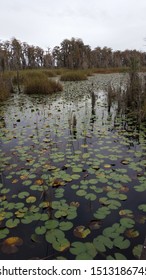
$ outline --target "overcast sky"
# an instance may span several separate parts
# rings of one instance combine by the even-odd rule
[[[0,40],[4,41],[9,40],[13,37],[29,44],[37,45],[45,49],[48,47],[52,48],[61,43],[64,39],[81,38],[85,44],[90,45],[92,49],[98,46],[102,47],[106,46],[115,50],[136,49],[140,51],[146,51],[146,43],[144,39],[146,36],[146,0],[71,0],[0,0]]]

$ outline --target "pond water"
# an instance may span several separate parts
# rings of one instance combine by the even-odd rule
[[[146,126],[142,124],[138,125],[135,120],[117,112],[117,102],[113,102],[109,112],[107,104],[107,94],[106,89],[109,83],[117,87],[120,83],[124,86],[127,78],[125,74],[111,74],[107,75],[96,75],[83,82],[64,82],[64,92],[58,94],[40,97],[14,94],[8,101],[2,103],[0,107],[0,169],[1,173],[0,182],[0,259],[139,259],[140,257],[145,237],[146,221],[146,183],[145,179],[146,173]],[[92,91],[95,95],[94,103],[92,97]]]

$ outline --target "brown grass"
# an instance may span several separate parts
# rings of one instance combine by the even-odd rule
[[[56,81],[50,80],[45,76],[41,75],[32,78],[32,77],[26,79],[24,87],[24,92],[27,94],[50,94],[56,92],[62,91],[63,89],[62,85]]]
[[[87,76],[83,71],[77,70],[78,71],[71,70],[73,71],[68,71],[65,73],[61,75],[61,81],[76,81],[87,80]]]
[[[11,79],[9,78],[5,78],[4,76],[0,76],[0,101],[4,101],[5,100],[10,96],[10,92],[12,91]]]

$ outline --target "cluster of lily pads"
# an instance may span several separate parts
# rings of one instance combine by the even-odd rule
[[[50,248],[51,254],[43,257],[58,259],[117,259],[140,258],[145,235],[142,229],[145,225],[146,217],[146,205],[144,197],[145,190],[146,158],[145,137],[146,129],[144,124],[137,128],[134,120],[125,116],[118,116],[114,105],[108,115],[106,94],[103,90],[111,78],[116,84],[119,75],[110,75],[90,77],[87,81],[75,83],[65,82],[62,94],[46,97],[15,95],[8,101],[3,103],[0,109],[1,114],[0,129],[1,148],[0,153],[1,162],[0,169],[1,174],[0,191],[0,253],[1,257],[9,258],[13,255],[23,259],[23,251],[29,260],[30,244],[38,246],[44,242]],[[90,93],[90,85],[96,93],[96,103],[93,109]],[[31,235],[25,239],[21,234],[21,227]],[[38,255],[33,257],[40,257],[38,249]]]

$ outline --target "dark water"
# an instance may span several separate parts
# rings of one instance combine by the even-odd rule
[[[144,124],[139,125],[132,119],[117,113],[117,103],[113,102],[109,114],[107,104],[107,97],[105,89],[109,82],[118,84],[120,79],[124,82],[124,77],[119,75],[97,75],[84,82],[72,83],[65,83],[63,93],[45,97],[19,95],[15,94],[10,100],[1,104],[0,111],[1,120],[0,125],[0,156],[1,160],[0,167],[1,172],[0,219],[0,259],[54,259],[61,257],[68,259],[82,258],[91,259],[107,259],[110,257],[117,258],[138,259],[140,255],[145,236],[146,204],[145,198],[146,188],[145,178],[146,172],[146,129]],[[105,229],[116,226],[122,231],[115,230],[115,235],[105,233]],[[84,226],[83,230],[76,236],[75,231],[80,226]],[[57,221],[55,226],[47,225],[47,221]],[[99,225],[97,229],[91,227],[92,221]],[[19,237],[19,241],[10,240],[9,237]],[[82,250],[73,250],[74,246],[78,248],[83,245]],[[95,101],[92,100],[92,90],[95,94]],[[135,248],[139,249],[139,253],[135,253]],[[55,201],[61,202],[56,207]],[[14,245],[16,252],[11,252]],[[77,203],[72,207],[72,201]],[[88,245],[92,247],[90,251]],[[90,87],[93,82],[94,86]]]

